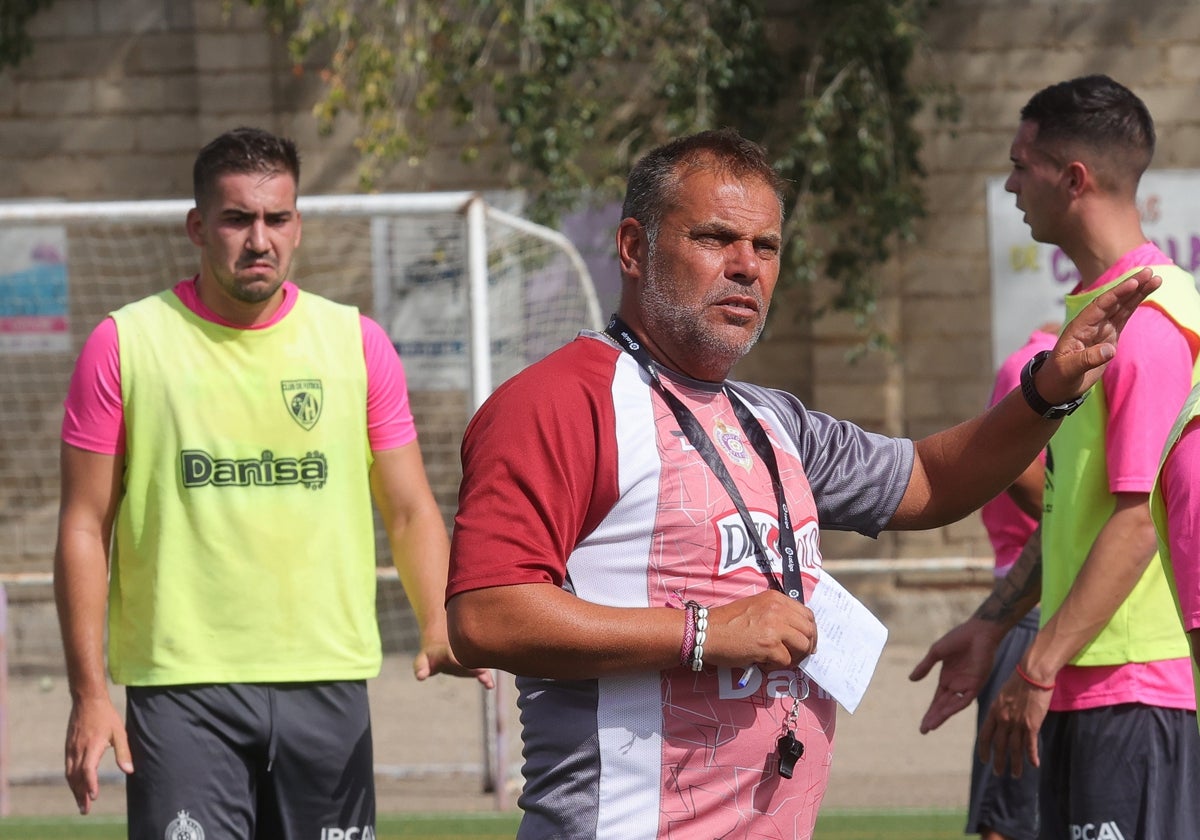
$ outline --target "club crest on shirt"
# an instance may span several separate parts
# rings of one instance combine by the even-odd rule
[[[168,825],[165,834],[165,840],[204,840],[206,834],[199,822],[192,818],[186,810],[180,810],[176,818]]]
[[[743,439],[740,429],[728,425],[718,418],[713,426],[713,438],[716,443],[734,463],[749,472],[752,467],[752,456]]]
[[[306,430],[310,430],[316,425],[321,413],[323,402],[323,388],[320,380],[283,380],[281,384],[282,395],[288,411],[297,424]]]

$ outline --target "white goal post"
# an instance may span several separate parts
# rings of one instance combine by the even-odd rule
[[[448,526],[452,522],[461,470],[458,453],[465,422],[498,383],[574,337],[581,328],[602,329],[603,315],[585,263],[567,236],[496,205],[514,203],[511,194],[440,193],[313,196],[299,198],[304,234],[292,274],[300,287],[357,307],[388,331],[403,360],[429,478]],[[58,680],[63,675],[62,656],[50,590],[58,499],[58,444],[63,400],[76,354],[90,330],[112,310],[196,273],[197,252],[184,233],[184,221],[192,200],[98,202],[33,201],[0,203],[0,388],[7,398],[0,404],[0,586],[8,591],[8,627],[0,626],[0,652],[6,652],[9,666],[0,677],[0,729],[5,726],[4,679],[11,672]],[[484,704],[487,720],[473,748],[468,737],[464,754],[419,760],[424,772],[482,764],[484,786],[502,795],[512,769],[505,765],[505,698]],[[416,651],[417,628],[390,560],[382,527],[378,527],[379,561],[378,613],[386,652]],[[0,814],[6,810],[7,778],[61,776],[57,753],[48,755],[46,767],[10,769],[0,730]]]

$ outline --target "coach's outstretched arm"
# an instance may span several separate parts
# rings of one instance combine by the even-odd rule
[[[108,693],[104,653],[105,623],[108,589],[109,548],[120,489],[124,457],[88,452],[65,443],[61,447],[61,499],[54,573],[54,590],[67,667],[71,704],[65,748],[65,775],[81,814],[87,814],[99,793],[98,766],[105,751],[112,746],[118,766],[128,775],[134,771],[124,724]]]
[[[1017,389],[991,409],[977,417],[916,442],[914,464],[908,487],[888,528],[901,530],[939,527],[962,518],[1008,487],[1049,441],[1060,421],[1046,419],[1034,411]],[[1033,378],[1038,393],[1050,404],[1066,403],[1087,392],[1100,377],[1105,364],[1114,356],[1119,333],[1136,307],[1161,284],[1161,279],[1145,269],[1097,298],[1066,325],[1052,353]]]

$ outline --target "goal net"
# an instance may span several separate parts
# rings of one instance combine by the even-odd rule
[[[302,288],[354,306],[380,323],[392,338],[405,364],[412,404],[429,478],[448,526],[452,522],[460,477],[459,446],[468,417],[494,385],[573,338],[581,328],[603,326],[597,300],[583,260],[564,235],[505,211],[475,193],[301,197],[305,239],[296,256],[294,279]],[[58,451],[63,399],[76,354],[90,330],[112,310],[195,274],[198,254],[182,229],[190,200],[86,203],[35,202],[0,205],[0,391],[5,395],[0,426],[0,577],[8,596],[7,655],[10,673],[56,679],[62,676],[62,656],[50,585],[58,503]],[[417,649],[417,629],[402,589],[392,573],[385,534],[377,527],[379,567],[378,612],[386,652],[400,654]],[[60,778],[59,747],[43,769]],[[56,725],[55,740],[60,744],[65,718]]]

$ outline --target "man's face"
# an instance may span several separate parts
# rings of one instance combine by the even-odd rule
[[[1067,194],[1062,183],[1067,169],[1062,164],[1037,145],[1038,124],[1022,120],[1011,147],[1010,156],[1013,167],[1004,188],[1015,195],[1018,209],[1024,212],[1024,220],[1029,225],[1032,238],[1036,241],[1060,245],[1058,231],[1067,208]]]
[[[245,312],[271,300],[289,276],[294,252],[300,241],[301,221],[296,205],[296,185],[290,173],[232,173],[221,176],[200,206],[189,212],[187,223],[189,237],[201,250],[201,298],[219,314],[228,317],[230,312]]]
[[[781,218],[779,202],[770,185],[756,177],[740,183],[734,177],[702,168],[686,175],[679,186],[674,205],[663,215],[654,247],[650,248],[642,278],[641,319],[647,330],[647,338],[665,362],[680,371],[702,380],[717,381],[725,378],[733,365],[752,347],[762,330],[778,275],[781,243]]]

